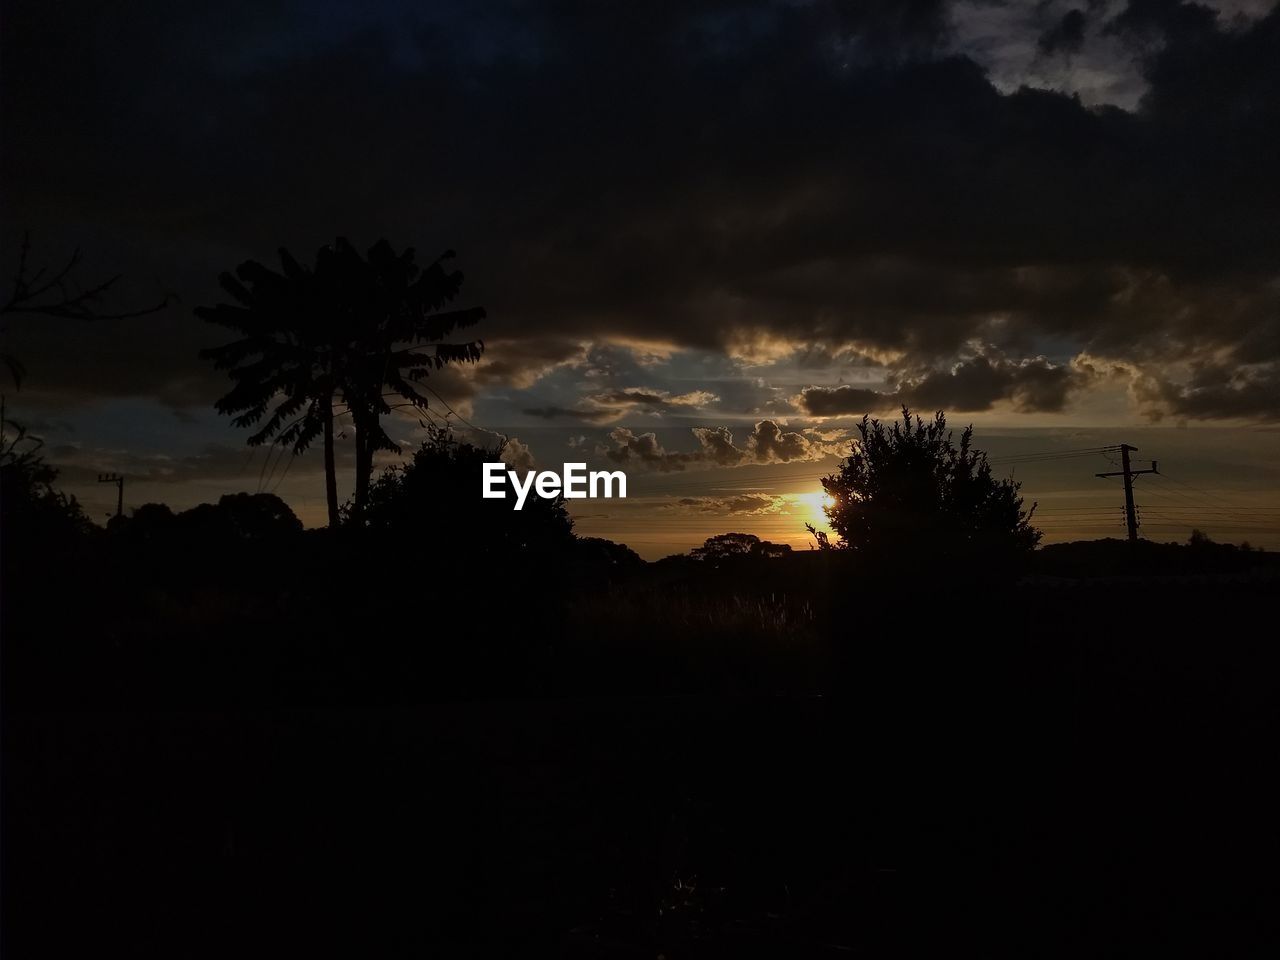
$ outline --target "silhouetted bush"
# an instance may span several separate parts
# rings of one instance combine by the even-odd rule
[[[563,497],[541,498],[531,491],[521,510],[513,510],[513,499],[481,499],[482,464],[501,460],[503,446],[488,449],[457,440],[448,429],[431,427],[427,438],[407,464],[389,468],[372,484],[362,526],[366,531],[396,540],[405,551],[432,551],[439,555],[486,555],[496,559],[567,553],[573,546],[572,526]]]
[[[214,541],[230,542],[275,540],[299,533],[303,530],[301,522],[286,503],[274,494],[241,492],[222,496],[216,504],[201,504],[175,514],[166,504],[148,503],[136,508],[128,518],[113,520],[109,527],[110,532],[136,542],[181,540],[201,545]]]
[[[235,540],[265,540],[299,533],[303,530],[301,522],[285,502],[273,494],[263,493],[251,494],[242,492],[222,496],[216,505],[202,504],[178,515],[176,519],[180,529],[189,530],[192,536],[209,536]]]
[[[972,447],[972,426],[966,428],[957,447],[941,411],[927,424],[904,408],[902,420],[889,426],[865,416],[859,425],[860,441],[834,474],[823,479],[823,486],[834,502],[826,511],[841,546],[870,560],[869,569],[944,568],[970,573],[1008,572],[1037,545],[1041,535],[1030,523],[1034,507],[1024,511],[1019,482],[994,478],[985,453]],[[823,547],[828,545],[827,538],[808,527]]]
[[[18,561],[27,550],[51,548],[88,533],[93,527],[75,498],[56,489],[57,470],[46,463],[40,454],[41,441],[27,435],[25,428],[0,418],[0,534],[4,539],[4,553],[7,561]]]
[[[578,537],[576,544],[576,552],[580,561],[621,571],[634,571],[645,568],[645,561],[634,551],[625,545],[604,538],[588,537]]]

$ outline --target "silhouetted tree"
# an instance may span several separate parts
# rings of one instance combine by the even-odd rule
[[[121,523],[113,525],[113,531],[132,540],[153,541],[176,537],[191,541],[213,540],[232,541],[260,541],[276,539],[302,532],[302,523],[282,499],[274,494],[241,492],[222,496],[216,504],[204,503],[175,514],[165,503],[149,503],[139,506]]]
[[[176,515],[166,503],[145,503],[132,510],[124,523],[115,525],[109,524],[108,529],[114,532],[123,532],[135,540],[151,541],[163,539],[172,535],[176,526]]]
[[[417,264],[412,247],[397,255],[384,238],[370,249],[365,259],[344,238],[336,241],[331,254],[318,257],[317,268],[332,286],[331,294],[341,304],[351,324],[341,391],[356,429],[356,480],[353,510],[358,516],[367,501],[374,455],[379,449],[399,453],[401,448],[383,430],[380,418],[392,410],[388,397],[399,397],[401,404],[426,410],[429,401],[416,385],[447,364],[478,362],[484,349],[482,340],[457,343],[443,342],[458,329],[470,327],[485,317],[484,308],[442,309],[458,296],[464,274],[444,267],[456,254],[448,250],[424,269]]]
[[[566,551],[573,546],[572,525],[563,497],[541,498],[531,491],[520,512],[513,509],[512,499],[481,499],[482,464],[500,460],[503,447],[485,448],[457,440],[449,429],[430,426],[427,437],[407,464],[387,468],[371,486],[362,525],[392,537],[409,552],[428,551],[441,555],[472,554],[525,555]]]
[[[791,553],[790,545],[764,541],[752,534],[731,532],[714,536],[707,539],[703,545],[692,550],[690,555],[693,559],[715,563],[741,558],[776,558]]]
[[[178,526],[186,535],[202,535],[237,540],[265,540],[282,537],[301,532],[303,528],[301,522],[282,499],[273,494],[240,492],[221,496],[217,504],[202,504],[178,514],[175,519]]]
[[[281,273],[252,260],[241,264],[234,275],[223,272],[219,284],[237,303],[196,308],[196,316],[243,334],[241,338],[219,347],[202,350],[200,356],[212,360],[218,369],[227,371],[235,386],[214,405],[219,412],[232,416],[237,427],[259,427],[246,441],[253,447],[269,442],[291,447],[295,456],[305,451],[317,436],[323,436],[326,495],[329,524],[334,527],[339,520],[334,449],[334,400],[343,376],[342,327],[344,320],[340,307],[328,297],[316,270],[299,264],[286,249],[280,248]]]
[[[473,325],[485,315],[483,309],[441,310],[458,293],[463,274],[443,269],[449,251],[423,270],[415,262],[412,248],[397,255],[383,239],[364,258],[343,238],[317,252],[315,267],[304,267],[282,248],[279,274],[252,260],[240,265],[235,276],[224,272],[220,285],[237,303],[198,308],[197,316],[240,332],[243,338],[201,354],[229,373],[236,386],[215,405],[238,426],[262,425],[247,441],[256,446],[271,440],[300,454],[323,435],[327,502],[330,526],[339,522],[334,444],[335,405],[344,404],[356,427],[355,513],[360,511],[367,497],[373,456],[378,449],[400,450],[381,427],[380,417],[391,410],[383,391],[388,388],[407,405],[426,409],[429,400],[414,387],[432,371],[450,363],[478,361],[484,345],[478,341],[458,344],[440,342],[457,328]]]
[[[693,559],[715,562],[735,557],[745,557],[760,542],[758,537],[751,534],[732,532],[709,537],[702,546],[690,550],[690,555]]]
[[[926,561],[971,559],[998,564],[1033,549],[1042,534],[1030,524],[1035,505],[1024,511],[1019,482],[993,478],[986,454],[972,448],[972,426],[966,428],[957,447],[941,411],[927,424],[903,406],[902,419],[889,426],[865,416],[859,426],[860,439],[836,472],[821,481],[834,503],[825,510],[842,547],[879,560]],[[825,546],[825,540],[809,525],[810,532]]]
[[[791,545],[783,543],[781,544],[768,541],[762,541],[753,547],[750,555],[754,557],[759,557],[765,559],[775,559],[789,555],[792,551]]]
[[[42,441],[28,435],[24,428],[6,419],[0,404],[0,537],[6,562],[20,560],[27,549],[34,546],[55,547],[74,537],[87,533],[93,527],[74,497],[57,490],[53,485],[59,472],[44,461],[41,453]]]
[[[1193,548],[1202,548],[1216,545],[1209,535],[1197,528],[1193,528],[1188,538],[1188,545]]]
[[[1228,543],[1224,544],[1216,541],[1208,534],[1198,528],[1193,528],[1188,538],[1187,545],[1196,552],[1229,551],[1237,550],[1246,553],[1252,552],[1252,547],[1248,541],[1243,541],[1238,545]]]
[[[640,569],[646,565],[644,560],[633,550],[627,546],[607,539],[594,537],[578,537],[576,541],[576,551],[579,562],[596,567],[604,567],[614,571],[622,572]]]

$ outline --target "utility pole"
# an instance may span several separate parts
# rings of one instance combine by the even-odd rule
[[[98,482],[103,483],[113,483],[117,485],[118,491],[118,496],[116,516],[118,518],[122,516],[123,508],[123,499],[124,477],[116,473],[107,473],[98,475]]]
[[[1115,472],[1099,473],[1094,476],[1101,478],[1108,478],[1118,476],[1123,477],[1125,497],[1125,511],[1129,542],[1136,541],[1138,525],[1133,494],[1133,477],[1142,474],[1158,474],[1157,461],[1152,460],[1150,469],[1136,470],[1131,469],[1130,452],[1136,452],[1138,448],[1123,443],[1118,446],[1122,457],[1122,470]]]

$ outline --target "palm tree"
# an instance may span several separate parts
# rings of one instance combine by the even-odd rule
[[[441,309],[458,297],[464,274],[445,266],[456,254],[448,250],[424,269],[415,262],[415,251],[410,247],[398,254],[382,239],[363,257],[343,238],[319,253],[316,270],[326,295],[341,308],[344,358],[340,392],[354,423],[356,435],[356,477],[353,514],[359,518],[367,502],[374,455],[379,449],[400,453],[400,448],[382,428],[381,418],[392,409],[387,399],[399,397],[401,404],[426,410],[429,400],[417,387],[432,372],[448,364],[477,362],[483,353],[483,341],[444,342],[456,329],[471,327],[485,317],[484,308]]]
[[[243,336],[223,346],[201,350],[201,357],[212,360],[218,370],[226,370],[236,386],[214,404],[219,412],[233,416],[233,424],[241,428],[262,424],[248,439],[249,446],[258,446],[270,440],[282,446],[292,446],[295,456],[306,450],[318,435],[323,434],[327,508],[330,527],[339,522],[334,453],[333,402],[340,376],[335,345],[335,315],[331,304],[324,300],[315,272],[299,264],[285,248],[279,250],[282,272],[276,272],[253,260],[239,265],[235,276],[223,272],[219,284],[237,303],[196,308],[197,317],[234,330]]]
[[[345,405],[356,429],[356,479],[353,513],[359,517],[367,500],[373,457],[377,450],[400,451],[381,426],[381,416],[391,411],[386,390],[407,404],[425,410],[429,402],[415,385],[445,364],[478,361],[483,351],[483,342],[447,343],[443,340],[458,328],[472,326],[485,316],[484,309],[441,310],[458,295],[463,275],[444,266],[454,254],[449,250],[425,269],[417,266],[411,247],[398,256],[384,239],[363,258],[347,240],[341,238],[318,252],[314,269],[301,266],[284,248],[280,252],[283,273],[277,273],[252,260],[240,265],[235,277],[223,273],[220,284],[237,303],[197,309],[197,316],[240,332],[243,338],[201,353],[235,380],[235,387],[215,405],[220,412],[234,415],[233,424],[246,427],[264,423],[247,441],[254,446],[272,439],[300,454],[321,434],[324,438],[327,505],[331,527],[339,522],[333,431],[335,400]]]

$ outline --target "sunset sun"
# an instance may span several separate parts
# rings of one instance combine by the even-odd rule
[[[825,491],[817,491],[793,495],[797,506],[796,513],[805,523],[812,524],[818,531],[832,533],[825,510],[834,504],[834,499]]]

